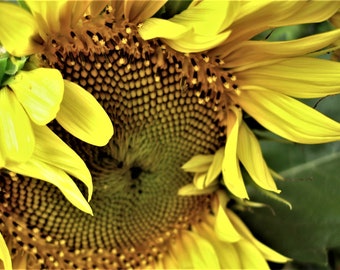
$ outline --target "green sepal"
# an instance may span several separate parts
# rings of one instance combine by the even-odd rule
[[[8,59],[5,73],[8,75],[15,75],[18,71],[22,69],[27,59],[27,57],[13,57],[13,56],[9,58]]]
[[[7,63],[9,55],[6,51],[2,52],[2,48],[0,45],[0,85],[2,85],[3,80],[6,70]]]

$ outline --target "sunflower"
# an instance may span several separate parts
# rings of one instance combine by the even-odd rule
[[[229,196],[248,198],[240,170],[239,159],[259,187],[278,192],[270,171],[265,163],[256,137],[243,119],[246,112],[266,128],[289,140],[302,143],[319,143],[338,140],[340,136],[340,125],[292,98],[319,97],[337,93],[340,89],[338,77],[340,67],[337,63],[312,58],[307,55],[339,40],[340,31],[336,30],[298,40],[283,42],[251,41],[252,37],[268,28],[326,20],[340,8],[338,2],[288,1],[195,1],[179,14],[164,19],[164,1],[26,1],[26,10],[12,4],[1,4],[0,41],[9,52],[16,56],[30,55],[29,63],[45,68],[54,68],[60,71],[64,79],[84,88],[96,98],[112,120],[115,130],[113,138],[103,147],[97,147],[81,141],[61,129],[57,122],[51,123],[51,129],[70,145],[86,163],[93,177],[93,198],[90,203],[94,216],[89,215],[72,206],[55,187],[44,182],[7,171],[2,172],[1,229],[12,257],[14,267],[29,268],[175,268],[268,268],[266,261],[286,262],[287,258],[277,253],[255,239],[243,223],[228,207]],[[8,254],[4,251],[0,255],[8,265]],[[80,190],[87,192],[82,182],[77,182]],[[1,248],[6,244],[0,239]],[[70,113],[65,120],[72,118]]]

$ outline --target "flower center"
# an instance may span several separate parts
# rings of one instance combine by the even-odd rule
[[[126,22],[115,23],[108,15],[105,21],[84,19],[83,27],[70,30],[63,36],[52,36],[40,58],[44,65],[58,68],[66,79],[76,82],[94,95],[111,117],[115,130],[115,135],[107,146],[101,148],[88,145],[72,137],[55,124],[51,127],[85,160],[93,176],[94,194],[90,203],[94,213],[93,217],[85,214],[71,205],[55,187],[47,183],[8,173],[0,184],[2,194],[1,219],[5,224],[4,228],[14,238],[13,247],[30,251],[33,266],[36,261],[44,267],[123,268],[137,268],[163,257],[168,245],[181,229],[190,229],[191,224],[198,222],[210,208],[210,196],[177,196],[178,189],[192,181],[192,176],[181,169],[182,165],[195,154],[212,154],[225,142],[224,127],[218,113],[230,102],[216,90],[217,81],[228,85],[233,83],[233,76],[227,73],[224,77],[214,71],[214,65],[218,65],[217,59],[212,60],[203,55],[180,55],[156,40],[146,42],[138,36],[137,28]]]

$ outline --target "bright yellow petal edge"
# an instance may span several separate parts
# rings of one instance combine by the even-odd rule
[[[106,145],[113,134],[113,126],[109,117],[105,111],[95,98],[88,92],[76,84],[66,80],[64,80],[65,88],[64,98],[61,104],[61,108],[56,117],[57,121],[69,132],[80,139],[88,143],[98,146],[102,146]]]
[[[213,201],[211,212],[204,217],[202,221],[192,226],[192,231],[182,231],[178,237],[171,243],[169,253],[155,265],[156,269],[172,268],[173,269],[250,269],[269,269],[267,261],[282,263],[289,261],[290,259],[271,249],[256,239],[239,217],[226,207],[229,198],[223,190],[218,190],[212,193]]]

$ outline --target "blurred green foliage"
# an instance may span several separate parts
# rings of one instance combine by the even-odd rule
[[[338,193],[340,189],[340,141],[321,145],[304,145],[266,140],[262,140],[261,145],[266,160],[271,168],[284,176],[285,181],[277,181],[278,186],[282,191],[280,196],[290,202],[293,207],[292,211],[285,205],[268,197],[253,186],[248,186],[251,200],[267,203],[271,208],[254,209],[239,213],[255,235],[265,243],[287,256],[292,258],[293,262],[281,267],[285,269],[340,269],[340,197]],[[331,30],[332,26],[327,22],[323,23],[293,26],[267,31],[256,37],[256,39],[266,39],[271,41],[296,39],[313,34]],[[335,120],[340,122],[340,95],[302,101]],[[279,265],[271,265],[276,269]]]

